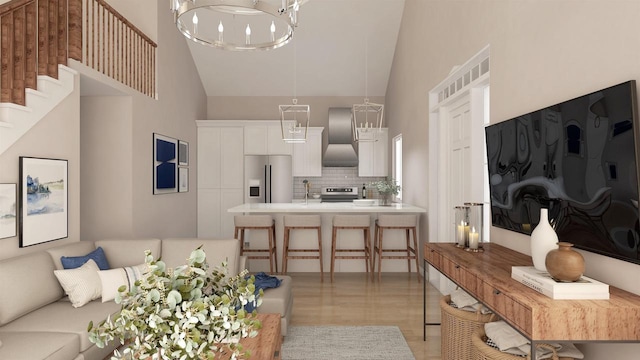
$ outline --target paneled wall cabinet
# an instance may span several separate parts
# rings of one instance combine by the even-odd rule
[[[359,162],[358,173],[360,177],[383,177],[388,175],[388,128],[381,129],[368,129],[365,131],[358,129],[361,141],[358,142],[358,154]]]
[[[245,126],[244,141],[244,153],[248,155],[292,155],[293,147],[291,143],[287,143],[282,140],[282,131],[279,121],[274,121],[273,124],[264,124],[267,122],[262,122],[258,125],[249,125]]]
[[[301,176],[318,177],[322,176],[322,139],[323,127],[310,127],[307,136],[307,141],[304,143],[293,143],[293,176],[303,177]]]
[[[512,279],[511,266],[532,266],[532,261],[530,257],[496,244],[484,244],[484,253],[473,253],[456,248],[454,243],[425,243],[424,256],[425,261],[488,307],[522,334],[531,340],[532,347],[541,342],[582,342],[601,341],[640,342],[640,297],[610,285],[610,300],[554,300]]]
[[[243,203],[244,163],[243,145],[244,139],[244,130],[243,126],[229,127],[206,126],[199,121],[198,125],[197,148],[198,212],[198,237],[229,238],[233,236],[233,216],[225,211],[229,208]]]

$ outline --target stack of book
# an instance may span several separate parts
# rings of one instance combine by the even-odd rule
[[[533,266],[514,266],[512,269],[511,277],[523,284],[553,299],[593,299],[597,300],[604,299],[609,299],[609,285],[584,276],[575,282],[564,282],[553,279],[548,272],[536,270]]]

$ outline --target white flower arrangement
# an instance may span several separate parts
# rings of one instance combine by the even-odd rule
[[[369,186],[373,187],[377,190],[379,194],[390,194],[397,195],[401,188],[397,183],[395,179],[391,178],[385,178],[387,179],[369,183]]]
[[[90,341],[102,348],[116,338],[127,347],[121,352],[116,350],[112,359],[195,360],[214,360],[218,352],[229,351],[232,359],[251,355],[244,351],[238,339],[256,336],[261,324],[256,317],[257,311],[248,312],[243,307],[248,304],[253,304],[254,308],[261,304],[262,289],[256,297],[253,277],[245,278],[247,270],[233,277],[229,277],[226,263],[209,272],[205,251],[198,247],[191,254],[186,265],[168,269],[160,259],[154,260],[149,250],[145,251],[145,261],[149,269],[144,278],[138,281],[127,291],[125,286],[119,287],[116,302],[122,305],[121,311],[113,317],[109,317],[96,327],[91,322],[88,328]]]

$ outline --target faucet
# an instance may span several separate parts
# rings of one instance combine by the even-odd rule
[[[304,182],[303,183],[305,188],[305,205],[308,205],[308,199],[310,183],[306,179],[302,181]]]

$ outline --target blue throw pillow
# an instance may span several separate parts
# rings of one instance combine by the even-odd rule
[[[69,257],[61,256],[61,262],[64,269],[72,269],[80,267],[90,259],[94,260],[98,266],[100,270],[106,270],[111,269],[109,265],[103,250],[100,246],[97,249],[84,256]]]

